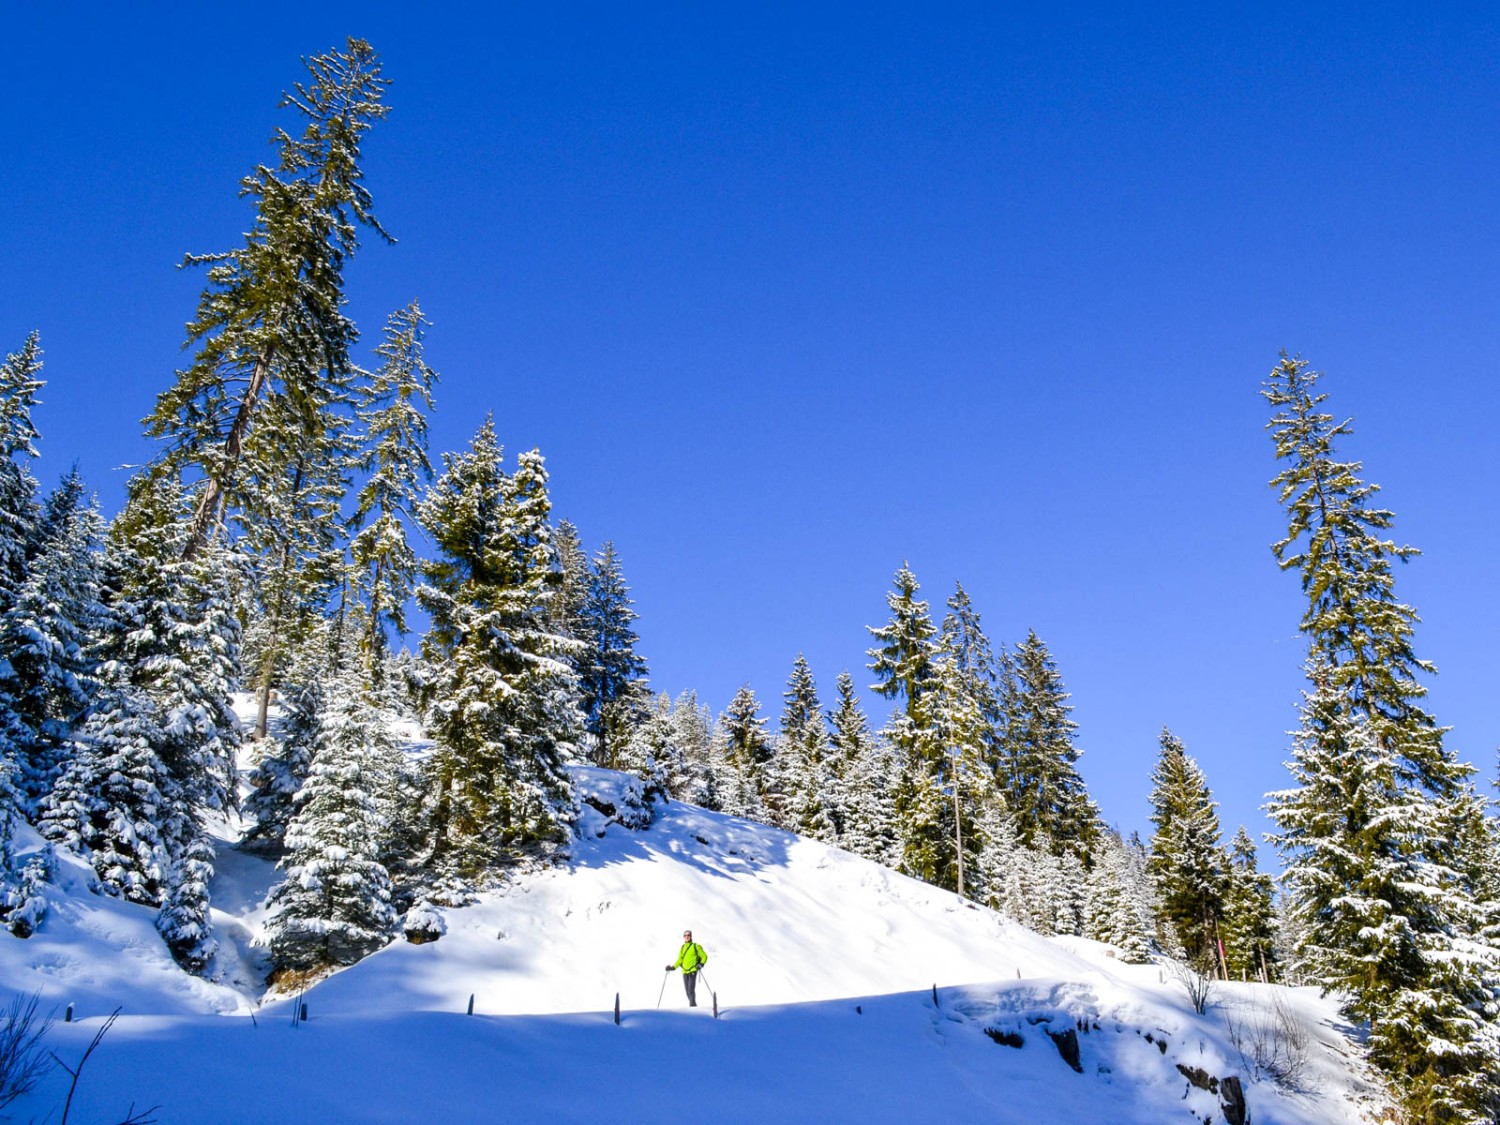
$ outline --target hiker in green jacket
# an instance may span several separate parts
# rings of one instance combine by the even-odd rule
[[[696,982],[698,973],[707,962],[707,955],[702,946],[694,942],[691,931],[684,931],[683,944],[676,961],[666,967],[667,973],[679,968],[683,970],[683,978],[689,1006],[696,1007]]]

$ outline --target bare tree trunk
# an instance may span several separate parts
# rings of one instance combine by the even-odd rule
[[[958,757],[956,751],[954,755],[953,778],[957,871],[957,894],[962,899],[965,893],[964,880],[963,848],[961,826],[960,781]]]
[[[257,719],[254,734],[254,739],[263,740],[268,735],[268,712],[282,619],[285,611],[287,572],[290,550],[290,544],[283,544],[279,584],[262,666]]]
[[[224,464],[222,480],[209,475],[190,524],[183,558],[190,560],[205,546],[212,530],[219,522],[227,488],[234,475],[258,400],[268,379],[274,348],[269,346],[255,361],[250,380],[224,444]]]

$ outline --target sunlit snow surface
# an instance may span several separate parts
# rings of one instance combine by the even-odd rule
[[[754,824],[673,802],[650,829],[633,833],[586,808],[571,866],[529,877],[471,907],[446,911],[447,936],[419,947],[401,940],[308,992],[309,1021],[294,1025],[288,1000],[257,1005],[263,961],[251,943],[274,872],[264,861],[236,853],[221,855],[213,898],[224,951],[213,985],[177,972],[154,933],[151,912],[88,894],[81,867],[63,860],[64,894],[38,934],[26,941],[0,936],[0,973],[10,990],[43,993],[45,1007],[75,1002],[81,1023],[54,1025],[48,1041],[70,1065],[114,1006],[125,1012],[83,1073],[72,1119],[117,1122],[129,1107],[157,1106],[160,1122],[801,1121],[912,1121],[940,1120],[1171,1122],[1222,1118],[1218,1098],[1188,1086],[1176,1064],[1250,1077],[1225,1031],[1225,1013],[1245,1015],[1272,990],[1253,985],[1220,985],[1216,1006],[1199,1018],[1156,966],[1122,966],[1105,947],[1076,938],[1046,939],[934,889],[832,848]],[[1268,1081],[1245,1084],[1255,1123],[1359,1122],[1376,1111],[1348,1059],[1332,1003],[1300,990],[1287,995],[1313,1034],[1306,1095],[1286,1095]],[[709,954],[696,1012],[687,1009],[679,974],[664,974],[688,927]],[[55,1115],[66,1087],[60,1071],[11,1109],[19,1121]],[[1082,1075],[1066,1066],[1046,1032],[1080,1024]],[[579,769],[581,788],[619,805],[622,776]],[[993,1044],[985,1027],[1021,1033],[1022,1049]],[[617,992],[623,1025],[612,1023]]]

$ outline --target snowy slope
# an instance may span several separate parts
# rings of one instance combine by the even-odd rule
[[[54,1026],[50,1040],[65,1060],[76,1056],[113,1006],[126,1011],[87,1069],[74,1109],[78,1120],[119,1120],[128,1105],[158,1105],[161,1122],[594,1120],[911,1121],[975,1113],[1003,1121],[1102,1120],[1149,1123],[1222,1118],[1218,1096],[1190,1087],[1177,1065],[1244,1078],[1253,1122],[1359,1122],[1372,1098],[1349,1061],[1332,1005],[1312,994],[1247,985],[1221,985],[1217,1005],[1201,1018],[1156,966],[1126,966],[1083,939],[1044,939],[991,913],[834,849],[759,825],[674,803],[648,831],[628,831],[589,808],[571,866],[528,878],[467,908],[446,910],[447,936],[420,947],[400,941],[309,991],[309,1022],[294,1026],[287,1000],[255,1006],[256,951],[247,944],[273,873],[251,856],[222,856],[215,899],[226,950],[217,985],[177,973],[154,935],[149,912],[87,895],[77,866],[65,865],[69,893],[32,940],[0,939],[0,974],[12,990],[41,990],[49,1003],[77,1002],[82,1023]],[[1245,1018],[1273,991],[1285,993],[1311,1033],[1307,1094],[1293,1096],[1251,1076],[1226,1033],[1225,1013]],[[686,1009],[679,976],[663,977],[687,927],[711,955],[704,977],[718,995],[723,1018]],[[61,1102],[57,1074],[19,1105],[18,1120],[41,1119]],[[580,769],[585,789],[618,806],[623,777]],[[1065,1063],[1047,1032],[1080,1027],[1080,1074]],[[997,1046],[985,1029],[1018,1035],[1022,1047]],[[624,1008],[622,1026],[612,1024],[616,992]]]

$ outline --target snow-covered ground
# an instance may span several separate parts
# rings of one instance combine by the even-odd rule
[[[1124,966],[1108,948],[1077,938],[1047,939],[937,890],[837,850],[752,823],[673,802],[647,831],[630,831],[587,808],[571,865],[526,878],[468,908],[445,910],[446,936],[423,946],[399,941],[308,991],[309,1021],[294,1023],[290,1000],[261,1002],[264,964],[252,942],[274,872],[266,861],[228,850],[220,856],[213,898],[223,951],[213,984],[177,971],[153,930],[152,912],[88,894],[84,867],[61,857],[61,892],[41,930],[25,942],[0,934],[0,978],[11,992],[41,992],[44,1008],[74,1003],[78,1022],[53,1025],[47,1041],[70,1066],[113,1008],[124,1012],[82,1074],[71,1120],[107,1122],[152,1105],[160,1122],[790,1121],[914,1121],[948,1119],[1146,1122],[1225,1120],[1219,1095],[1191,1086],[1178,1066],[1242,1079],[1256,1125],[1354,1122],[1373,1119],[1378,1103],[1353,1062],[1332,1003],[1311,992],[1244,984],[1219,985],[1207,1015],[1194,1015],[1183,990],[1156,966]],[[1226,1031],[1230,1019],[1251,1025],[1270,1012],[1271,996],[1281,995],[1309,1034],[1302,1094],[1256,1080]],[[687,1010],[679,974],[664,975],[687,927],[709,953],[697,1010]],[[16,1120],[44,1120],[60,1108],[68,1077],[59,1070],[10,1109]],[[599,770],[577,770],[583,789],[618,805],[625,778]],[[1076,1033],[1081,1073],[1068,1066],[1048,1032]],[[986,1031],[1017,1037],[1020,1048],[998,1044]]]

